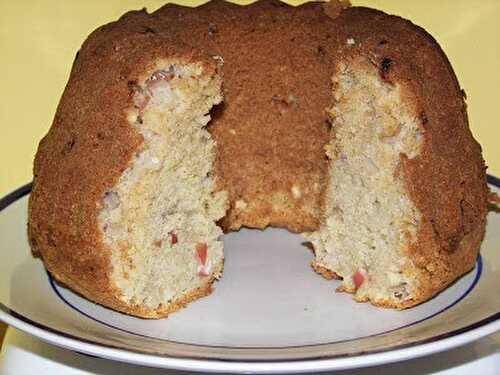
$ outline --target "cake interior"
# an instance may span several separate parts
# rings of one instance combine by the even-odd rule
[[[218,239],[223,231],[214,223],[224,215],[226,207],[226,193],[215,191],[215,182],[212,171],[215,154],[215,145],[205,127],[210,120],[209,110],[222,100],[221,81],[216,75],[204,75],[202,65],[174,60],[161,60],[138,82],[129,82],[133,103],[127,114],[130,125],[136,128],[144,138],[142,146],[114,189],[106,192],[99,218],[105,243],[112,250],[112,281],[121,292],[123,301],[130,305],[137,305],[152,311],[161,310],[168,304],[179,303],[208,292],[210,282],[221,274],[223,261],[222,243]]]
[[[112,278],[126,303],[165,313],[162,308],[178,301],[185,301],[206,293],[192,294],[206,286],[222,272],[223,254],[222,243],[218,239],[223,231],[214,223],[225,215],[227,204],[226,192],[215,192],[215,181],[212,175],[216,147],[205,127],[209,121],[211,107],[222,100],[220,78],[203,76],[201,66],[173,61],[161,61],[142,81],[131,83],[134,105],[128,114],[129,122],[144,136],[144,143],[114,189],[105,194],[100,219],[105,242],[111,248],[113,268]],[[340,290],[355,293],[355,299],[387,306],[402,307],[414,304],[419,285],[409,257],[409,247],[415,239],[420,214],[406,193],[400,166],[402,155],[410,159],[418,156],[423,132],[414,110],[403,102],[400,87],[384,80],[377,67],[360,58],[339,65],[333,80],[333,105],[329,110],[332,126],[331,139],[325,149],[330,160],[328,189],[325,198],[323,223],[317,231],[306,235],[313,244],[315,252],[315,268],[342,278]]]
[[[373,303],[388,306],[411,304],[418,289],[418,280],[412,272],[411,261],[408,256],[409,246],[415,238],[420,214],[407,195],[399,166],[402,155],[410,159],[418,156],[422,135],[418,117],[401,99],[401,88],[384,80],[378,69],[370,62],[358,58],[347,63],[340,64],[333,80],[334,104],[329,112],[333,129],[330,142],[326,147],[330,161],[329,176],[329,186],[325,199],[325,220],[319,230],[308,235],[315,249],[315,268],[326,275],[332,272],[342,279],[340,290],[354,293],[357,301],[371,300]]]

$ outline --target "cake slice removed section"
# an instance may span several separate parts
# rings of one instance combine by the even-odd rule
[[[205,128],[210,119],[209,109],[222,100],[221,81],[218,75],[203,75],[202,66],[195,63],[186,64],[176,60],[159,60],[139,81],[130,83],[132,105],[128,111],[128,121],[144,138],[143,144],[114,187],[105,192],[98,217],[104,243],[110,249],[112,268],[111,281],[120,293],[120,298],[124,304],[130,305],[134,314],[146,317],[158,317],[166,315],[188,302],[210,292],[212,282],[221,275],[223,264],[223,253],[222,242],[218,239],[223,231],[214,223],[224,215],[226,207],[226,192],[215,192],[215,182],[212,171],[216,145]]]
[[[419,153],[423,131],[410,105],[405,104],[398,85],[393,85],[381,80],[378,70],[367,59],[359,58],[339,65],[333,80],[335,105],[329,110],[332,123],[332,133],[330,142],[326,148],[330,162],[329,183],[324,210],[325,220],[319,230],[310,235],[316,256],[313,267],[327,278],[337,277],[342,279],[340,290],[353,293],[356,301],[370,301],[375,304],[394,307],[405,307],[417,302],[416,295],[419,288],[419,281],[414,272],[412,260],[409,256],[409,247],[415,239],[421,215],[407,194],[400,166],[400,157],[415,158]]]

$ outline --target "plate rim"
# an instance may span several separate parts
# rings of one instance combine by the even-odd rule
[[[201,347],[205,349],[240,350],[270,350],[277,349],[281,350],[288,349],[295,349],[317,347],[345,343],[363,339],[372,338],[377,336],[389,334],[399,330],[406,329],[433,318],[443,313],[458,304],[472,292],[479,281],[481,277],[483,266],[482,256],[479,254],[476,260],[474,269],[468,272],[467,274],[475,272],[474,278],[463,293],[449,304],[439,310],[434,312],[429,315],[414,321],[392,329],[351,339],[344,339],[336,341],[326,342],[320,342],[312,344],[277,346],[238,346],[216,345],[198,344],[173,340],[168,340],[142,334],[121,328],[101,320],[83,310],[69,301],[62,294],[57,283],[47,270],[45,270],[50,288],[59,300],[72,310],[98,324],[127,334],[145,339],[158,340],[178,345],[185,345],[197,347]]]
[[[129,348],[118,347],[89,340],[62,332],[34,321],[11,309],[0,302],[0,320],[13,327],[49,343],[71,350],[75,350],[86,354],[97,355],[103,358],[142,365],[176,369],[215,372],[239,372],[272,373],[297,373],[310,371],[337,370],[366,367],[415,358],[457,347],[474,341],[500,330],[500,311],[467,326],[463,327],[418,341],[350,355],[346,354],[326,355],[319,357],[312,357],[281,360],[276,359],[251,360],[198,357],[173,356],[162,354],[151,354]],[[0,212],[26,195],[30,193],[32,186],[31,182],[16,189],[0,199]],[[500,188],[500,179],[487,173],[487,183]],[[264,349],[277,352],[280,348]],[[186,344],[195,347],[204,345]],[[246,348],[237,348],[242,351]]]
[[[500,330],[500,312],[468,326],[424,340],[429,342],[418,342],[353,356],[345,355],[322,358],[285,360],[255,361],[231,360],[212,358],[212,359],[176,357],[145,353],[98,343],[88,342],[84,339],[63,333],[53,333],[54,330],[32,321],[24,321],[4,311],[2,305],[0,309],[0,320],[13,327],[47,342],[70,350],[113,360],[152,367],[214,372],[246,372],[275,374],[280,373],[302,373],[312,371],[341,370],[373,366],[421,357],[451,349],[467,344]]]

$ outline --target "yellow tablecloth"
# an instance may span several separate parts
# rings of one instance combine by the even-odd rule
[[[145,7],[153,11],[165,2],[157,0],[97,0],[75,1],[58,0],[16,1],[0,1],[0,90],[0,196],[31,180],[31,168],[33,156],[39,140],[46,132],[51,123],[58,101],[68,78],[70,68],[76,52],[87,35],[97,27],[115,19],[127,10]],[[427,29],[442,45],[456,71],[462,86],[467,93],[471,127],[474,134],[483,146],[484,156],[492,174],[500,175],[500,125],[495,115],[500,105],[500,74],[498,63],[500,56],[500,0],[449,0],[445,1],[351,0],[356,5],[367,5],[406,17]],[[178,0],[179,3],[195,5],[203,1]]]

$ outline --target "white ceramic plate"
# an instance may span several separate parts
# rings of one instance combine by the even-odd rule
[[[500,214],[489,213],[486,236],[475,269],[435,298],[412,309],[401,311],[388,310],[353,302],[349,295],[334,292],[338,282],[325,280],[311,271],[309,264],[313,254],[304,246],[302,237],[278,229],[244,230],[224,236],[226,260],[224,274],[211,296],[197,301],[167,319],[147,320],[130,317],[96,305],[54,283],[39,260],[32,258],[26,238],[27,199],[30,189],[29,184],[0,200],[0,319],[6,323],[56,345],[96,356],[151,366],[201,371],[278,373],[283,372],[304,372],[362,367],[413,358],[459,346],[500,330]],[[500,181],[489,176],[490,187],[499,192]]]

